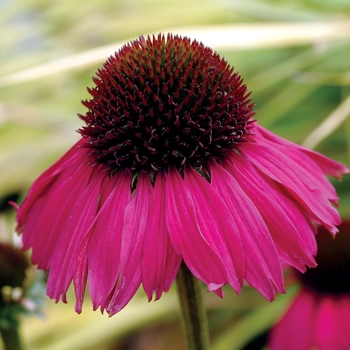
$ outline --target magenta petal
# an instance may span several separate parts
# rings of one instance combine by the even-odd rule
[[[310,330],[313,336],[310,345],[323,350],[344,349],[348,349],[350,340],[349,329],[349,319],[350,305],[349,294],[341,296],[324,295],[322,297],[314,295],[316,302],[316,306],[314,310],[314,316],[313,325]]]
[[[339,327],[341,324],[338,319],[339,317],[336,303],[331,296],[324,296],[318,306],[317,310],[314,310],[315,316],[313,332],[314,334],[313,345],[326,350],[341,349],[344,348],[340,345],[338,332],[340,331]],[[344,329],[345,333],[349,331]],[[347,342],[346,346],[350,345]]]
[[[113,316],[124,308],[130,301],[137,291],[141,283],[141,269],[137,269],[134,265],[133,268],[129,268],[125,271],[125,275],[118,280],[118,284],[115,289],[112,295],[106,310],[109,316]]]
[[[295,300],[292,305],[283,318],[273,329],[270,335],[269,346],[272,350],[310,350],[312,342],[312,334],[311,329],[314,323],[314,314],[316,306],[316,301],[312,294],[307,292],[302,292]]]
[[[64,227],[76,205],[77,200],[84,191],[88,185],[92,170],[84,164],[76,169],[74,173],[63,181],[57,181],[57,185],[52,187],[50,196],[45,196],[45,201],[43,204],[39,199],[35,204],[41,207],[33,206],[33,210],[39,210],[36,219],[36,223],[32,224],[32,219],[36,211],[33,212],[33,216],[29,218],[23,231],[23,237],[24,249],[32,245],[33,246],[32,255],[32,262],[40,268],[45,269],[49,268],[51,265],[53,253],[60,245],[61,236],[66,234]],[[40,238],[42,231],[51,233],[44,239]],[[53,202],[57,208],[53,213],[52,206]]]
[[[170,238],[166,224],[165,205],[166,192],[165,189],[165,175],[160,171],[156,177],[154,188],[154,195],[146,230],[145,235],[143,249],[142,272],[142,281],[144,289],[150,301],[154,292],[156,301],[161,297],[162,292],[167,292],[173,283],[178,271],[182,257],[176,253],[172,244]]]
[[[237,181],[258,209],[269,229],[272,238],[278,250],[281,260],[297,268],[302,271],[305,271],[305,265],[310,266],[315,266],[314,256],[317,249],[315,237],[316,228],[306,219],[298,206],[290,199],[283,194],[275,183],[257,170],[249,161],[242,157],[236,157],[233,164],[226,162],[225,166],[232,175]]]
[[[75,310],[78,314],[82,312],[82,308],[84,297],[88,272],[87,255],[87,249],[89,241],[90,236],[88,233],[84,238],[79,248],[79,253],[77,258],[75,274],[73,281],[74,283],[74,288],[76,296],[76,301]]]
[[[310,291],[303,290],[297,297],[289,308],[286,313],[273,329],[270,333],[269,346],[272,350],[293,350],[298,349],[302,350],[319,349],[326,350],[347,349],[350,341],[349,328],[350,324],[348,315],[350,311],[350,303],[348,295],[340,296],[336,297],[328,295],[317,295]]]
[[[124,216],[124,224],[122,234],[122,238],[120,250],[120,272],[119,279],[107,308],[107,312],[112,315],[120,311],[130,300],[136,292],[141,283],[141,271],[143,252],[143,247],[149,214],[153,196],[153,188],[149,176],[142,172],[139,177],[133,197],[125,209]]]
[[[245,253],[242,242],[240,231],[236,225],[229,209],[222,198],[207,181],[192,168],[188,168],[185,172],[185,181],[191,192],[195,205],[197,224],[201,232],[202,237],[214,248],[221,257],[227,272],[228,281],[236,291],[239,291],[244,279],[245,269]]]
[[[329,200],[337,204],[338,199],[339,199],[335,190],[335,189],[325,176],[323,172],[314,161],[307,156],[301,152],[291,149],[281,149],[280,151],[292,160],[294,161],[294,165],[296,165],[295,170],[304,181],[305,185],[310,189],[318,191],[322,191]],[[311,178],[309,174],[313,175]]]
[[[285,159],[283,154],[270,147],[265,146],[252,143],[246,143],[241,149],[242,151],[255,166],[272,179],[284,186],[295,199],[313,216],[315,221],[321,222],[330,232],[334,233],[338,232],[335,226],[340,223],[340,218],[338,213],[332,206],[325,195],[319,190],[308,188],[304,181],[299,176],[295,169],[296,164],[289,159]],[[308,181],[312,182],[313,178],[310,173]]]
[[[343,174],[348,174],[350,169],[343,164],[335,161],[321,154],[309,149],[300,146],[300,151],[304,153],[309,157],[316,163],[317,163],[324,173],[337,178],[341,178]]]
[[[40,208],[40,203],[36,202],[40,199],[43,204],[55,188],[54,183],[59,176],[63,179],[71,173],[75,172],[76,166],[77,157],[79,158],[86,153],[78,148],[82,141],[80,140],[55,163],[44,172],[34,183],[31,187],[26,198],[19,208],[16,219],[17,223],[16,231],[21,232],[24,224],[32,217],[39,217],[33,214],[33,207]],[[66,173],[62,175],[62,170]]]
[[[273,143],[265,139],[261,138],[261,140],[259,140],[259,144],[274,148],[283,154],[287,158],[293,161],[293,167],[296,173],[298,173],[305,183],[306,186],[310,189],[317,190],[321,190],[327,197],[331,202],[337,203],[338,199],[335,189],[332,185],[328,180],[323,169],[309,156],[305,153],[301,152],[300,148],[295,145],[295,147],[287,147],[286,145]],[[312,174],[312,177],[309,175]],[[323,157],[327,159],[329,158]]]
[[[75,181],[81,177],[87,178],[90,172],[81,160],[85,158],[86,154],[75,147],[68,152],[78,164],[83,163],[82,165],[72,167],[71,164],[72,159],[62,162],[66,155],[64,156],[42,175],[33,185],[17,213],[17,220],[18,224],[16,229],[23,232],[23,239],[24,249],[28,249],[37,244],[42,245],[46,244],[47,240],[42,240],[41,235],[42,231],[50,232],[53,224],[53,220],[63,225],[69,213],[65,213],[63,217],[57,215],[52,209],[53,204],[58,206],[59,210],[66,206],[72,208],[74,204],[74,200],[67,199],[68,195],[75,186],[77,187],[81,184]],[[59,174],[55,166],[59,164],[61,165]],[[33,263],[39,263],[44,259],[39,259]],[[76,196],[81,190],[75,190]]]
[[[278,136],[257,124],[256,127],[257,136],[260,138],[271,141],[276,144],[279,144],[287,147],[296,149],[302,152],[312,159],[321,168],[324,173],[329,175],[335,177],[341,178],[341,175],[349,173],[349,168],[344,165],[329,158],[321,154],[289,141]]]
[[[333,298],[334,307],[336,314],[337,321],[335,329],[336,333],[333,335],[337,337],[337,341],[339,344],[339,348],[345,348],[349,345],[350,341],[350,335],[348,330],[350,329],[350,321],[349,317],[350,309],[350,299],[348,295],[343,295],[345,296],[337,298],[337,297]]]
[[[88,258],[87,262],[89,272],[88,276],[89,286],[89,291],[92,301],[95,310],[101,305],[101,312],[107,307],[110,294],[113,290],[118,280],[120,271],[120,259],[125,208],[131,199],[131,175],[125,172],[118,172],[112,178],[108,180],[103,190],[106,195],[102,196],[99,210],[94,224],[92,228],[87,252]]]
[[[219,284],[219,285],[214,283],[210,283],[208,286],[207,291],[209,292],[213,292],[221,298],[223,298],[224,297],[223,290],[222,291],[223,284]]]
[[[211,232],[213,237],[209,238],[209,242],[203,235],[196,216],[197,204],[192,197],[193,193],[186,183],[181,177],[177,170],[174,169],[169,171],[166,181],[166,220],[169,233],[177,254],[181,254],[187,266],[195,276],[203,281],[208,285],[215,284],[221,286],[227,282],[226,269],[222,260],[214,244],[210,244],[214,237],[219,234],[216,232]],[[194,244],[195,246],[195,255],[194,252]]]
[[[211,167],[211,174],[213,187],[214,187],[230,209],[238,231],[241,236],[246,256],[246,281],[260,291],[267,299],[274,300],[275,290],[274,286],[284,293],[282,268],[275,246],[268,229],[256,206],[248,196],[244,192],[233,176],[218,164],[214,163]],[[232,248],[232,254],[235,254],[234,245]]]
[[[50,259],[50,271],[48,280],[47,293],[49,296],[57,301],[61,295],[65,302],[65,294],[73,278],[76,268],[76,263],[79,256],[79,249],[80,245],[92,224],[96,213],[101,185],[101,178],[98,171],[90,169],[91,172],[89,182],[86,188],[76,199],[75,205],[61,232],[60,237]]]

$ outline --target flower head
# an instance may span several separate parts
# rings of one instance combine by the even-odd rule
[[[270,336],[270,343],[271,349],[293,349],[307,350],[315,348],[322,350],[347,349],[350,339],[349,333],[350,297],[350,221],[346,220],[339,227],[339,232],[334,240],[327,233],[325,229],[321,227],[317,236],[318,252],[316,259],[318,264],[316,268],[307,270],[305,274],[296,273],[302,285],[301,291],[279,323],[273,329]]]
[[[168,39],[160,36],[155,40],[141,38],[126,46],[116,55],[110,58],[98,72],[94,81],[97,85],[89,91],[93,99],[82,103],[90,110],[85,116],[79,116],[88,124],[79,131],[85,138],[84,146],[90,148],[91,165],[101,165],[111,173],[122,169],[137,172],[143,171],[152,172],[174,168],[183,169],[186,165],[198,169],[207,168],[210,160],[223,158],[226,152],[234,149],[248,138],[253,127],[251,117],[255,114],[241,77],[230,68],[226,62],[210,49],[195,41],[168,36]]]
[[[335,235],[340,219],[332,204],[337,202],[337,194],[324,175],[340,176],[348,171],[346,167],[323,156],[282,139],[264,129],[255,122],[248,92],[239,75],[213,51],[198,42],[172,35],[141,39],[128,44],[107,61],[94,78],[95,87],[89,90],[93,99],[83,102],[89,111],[80,117],[87,125],[79,129],[82,139],[35,181],[17,214],[17,232],[23,232],[24,248],[32,248],[32,259],[41,269],[49,269],[48,296],[66,301],[66,291],[73,280],[77,297],[76,310],[80,313],[86,283],[94,306],[113,315],[124,307],[142,284],[149,299],[157,299],[172,286],[182,259],[196,277],[203,281],[209,290],[221,295],[223,284],[229,284],[239,293],[245,280],[272,301],[276,290],[284,292],[281,262],[285,262],[303,271],[306,265],[313,266],[316,250],[314,222],[322,225]]]

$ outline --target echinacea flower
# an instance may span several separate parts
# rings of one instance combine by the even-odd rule
[[[312,349],[325,350],[349,350],[350,337],[350,221],[346,220],[339,227],[339,232],[334,240],[321,226],[316,237],[319,249],[316,258],[318,265],[315,269],[310,269],[303,275],[299,273],[297,275],[302,285],[302,289],[278,324],[272,329],[269,342],[271,350],[277,350],[281,349],[288,350],[308,350]]]
[[[222,296],[222,286],[229,283],[238,294],[245,280],[269,300],[273,299],[276,291],[285,292],[281,263],[287,263],[304,272],[306,266],[315,266],[315,223],[322,225],[335,235],[340,218],[332,203],[337,203],[337,194],[324,174],[338,177],[349,171],[345,166],[316,153],[282,139],[259,126],[253,118],[253,106],[242,78],[217,54],[201,43],[169,34],[146,39],[142,37],[126,45],[106,62],[93,80],[96,86],[88,90],[93,99],[83,102],[89,112],[79,117],[87,124],[79,130],[82,137],[70,150],[35,181],[17,214],[17,231],[23,233],[24,249],[32,248],[32,261],[42,269],[49,270],[47,294],[53,299],[66,301],[67,288],[73,281],[77,300],[76,311],[81,312],[86,283],[94,306],[113,315],[124,307],[142,284],[149,300],[160,298],[172,286],[182,260],[194,275],[208,286],[208,290]]]

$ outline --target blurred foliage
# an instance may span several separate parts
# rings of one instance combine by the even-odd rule
[[[92,86],[91,78],[103,61],[79,67],[25,82],[2,83],[1,77],[102,46],[124,41],[151,32],[162,32],[170,28],[195,28],[202,25],[239,24],[253,25],[271,23],[326,23],[350,20],[350,3],[346,0],[220,0],[118,0],[86,1],[2,0],[0,4],[0,22],[2,34],[0,42],[0,209],[5,212],[9,225],[13,227],[14,213],[5,205],[8,199],[17,198],[21,201],[35,178],[79,138],[75,131],[81,125],[76,113],[85,113],[80,101],[88,97],[86,86]],[[297,143],[303,143],[329,117],[332,127],[311,145],[320,152],[350,166],[350,108],[339,112],[338,108],[350,95],[350,38],[340,37],[324,38],[321,33],[313,42],[287,43],[278,47],[268,44],[247,49],[224,49],[219,52],[244,77],[255,103],[259,123],[280,135]],[[73,306],[74,295],[71,290],[68,305],[48,301],[44,319],[27,318],[23,320],[23,335],[31,349],[120,349],[183,349],[183,344],[175,293],[172,289],[159,302],[147,304],[143,291],[119,314],[110,319],[92,311],[88,299],[82,315],[74,315]],[[223,301],[213,294],[206,294],[214,349],[239,349],[266,332],[288,305],[295,291],[292,287],[287,294],[278,296],[276,302],[270,304],[248,286],[239,297],[227,287]],[[334,181],[341,199],[340,213],[344,216],[350,216],[350,176],[346,176],[341,183]]]

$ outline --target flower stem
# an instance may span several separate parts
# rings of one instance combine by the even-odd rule
[[[20,338],[19,331],[18,333],[18,328],[9,328],[7,329],[0,329],[1,338],[2,338],[4,346],[4,349],[9,350],[22,350],[22,344]]]
[[[190,271],[187,267],[184,262],[182,262],[176,279],[179,298],[182,313],[183,327],[186,336],[187,346],[187,350],[209,350],[209,332],[206,311],[204,305],[199,281]]]

